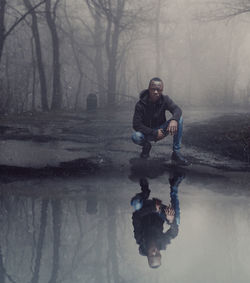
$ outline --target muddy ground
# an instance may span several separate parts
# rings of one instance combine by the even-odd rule
[[[229,158],[244,161],[248,163],[250,162],[250,114],[246,113],[236,113],[234,114],[226,114],[219,117],[213,118],[201,123],[194,123],[190,129],[186,132],[185,142],[187,146],[194,146],[201,150],[210,151],[214,153],[220,154]]]
[[[120,109],[111,113],[101,110],[95,112],[73,113],[28,113],[16,116],[9,116],[1,117],[0,136],[0,171],[2,176],[7,174],[31,177],[40,176],[69,175],[91,173],[101,169],[120,171],[129,166],[139,157],[140,148],[132,143],[130,138],[132,131],[132,112]],[[211,167],[242,171],[249,170],[249,127],[250,115],[244,112],[232,113],[199,109],[201,110],[187,110],[184,114],[184,125],[183,152],[193,164],[206,165]],[[167,163],[170,161],[172,138],[168,137],[162,141],[155,143],[151,152],[151,158]]]

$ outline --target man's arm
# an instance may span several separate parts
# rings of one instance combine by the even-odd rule
[[[172,116],[171,120],[174,120],[179,121],[182,114],[182,110],[181,109],[178,105],[174,103],[172,99],[168,98],[170,97],[166,95],[165,98],[165,110],[167,110],[171,112]]]
[[[165,246],[169,244],[170,244],[171,240],[175,238],[178,235],[179,227],[176,222],[175,220],[171,225],[170,223],[170,227],[163,235],[163,239],[162,237],[163,245]]]
[[[135,109],[133,119],[133,128],[134,130],[142,133],[146,135],[151,135],[157,137],[158,133],[157,130],[152,129],[144,125],[143,120],[143,110],[140,104],[138,102],[135,107]]]

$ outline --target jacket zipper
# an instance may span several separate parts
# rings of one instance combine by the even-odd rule
[[[152,117],[153,115],[150,117],[150,128],[152,128],[152,120],[153,118]],[[155,108],[154,110],[155,106],[153,104],[153,111],[150,113],[153,114],[154,112]]]

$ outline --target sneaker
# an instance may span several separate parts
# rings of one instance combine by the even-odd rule
[[[186,166],[190,165],[190,162],[186,159],[184,158],[180,152],[175,151],[172,153],[171,160],[178,165],[181,165]]]
[[[151,149],[152,146],[151,145],[149,142],[147,142],[143,145],[142,149],[142,153],[141,151],[140,157],[145,159],[149,157],[149,153]]]
[[[148,182],[146,178],[141,178],[140,181],[140,185],[142,192],[144,189],[148,189],[149,187],[149,186]]]
[[[141,178],[140,181],[141,191],[142,197],[144,200],[148,199],[151,191],[150,191],[148,182],[146,178]]]

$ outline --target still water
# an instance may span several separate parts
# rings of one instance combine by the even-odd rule
[[[51,283],[62,282],[68,283],[89,282],[120,283],[131,282],[146,283],[150,282],[163,283],[215,282],[222,283],[249,282],[250,278],[250,200],[249,173],[224,172],[215,169],[192,167],[185,169],[168,168],[154,171],[154,164],[150,164],[144,171],[132,166],[123,172],[107,172],[93,176],[60,178],[40,178],[2,182],[0,193],[0,283],[17,282],[47,282]],[[153,198],[160,200],[162,205],[170,205],[175,216],[171,223],[162,217],[155,233],[162,242],[161,263],[158,268],[151,268],[145,255],[146,237],[141,226],[146,225],[143,217],[150,215],[159,217],[159,213],[155,211]],[[141,190],[140,182],[147,186],[147,192]],[[140,216],[135,227],[134,217],[136,213]],[[150,237],[154,241],[154,231]],[[147,205],[152,208],[147,211]]]

